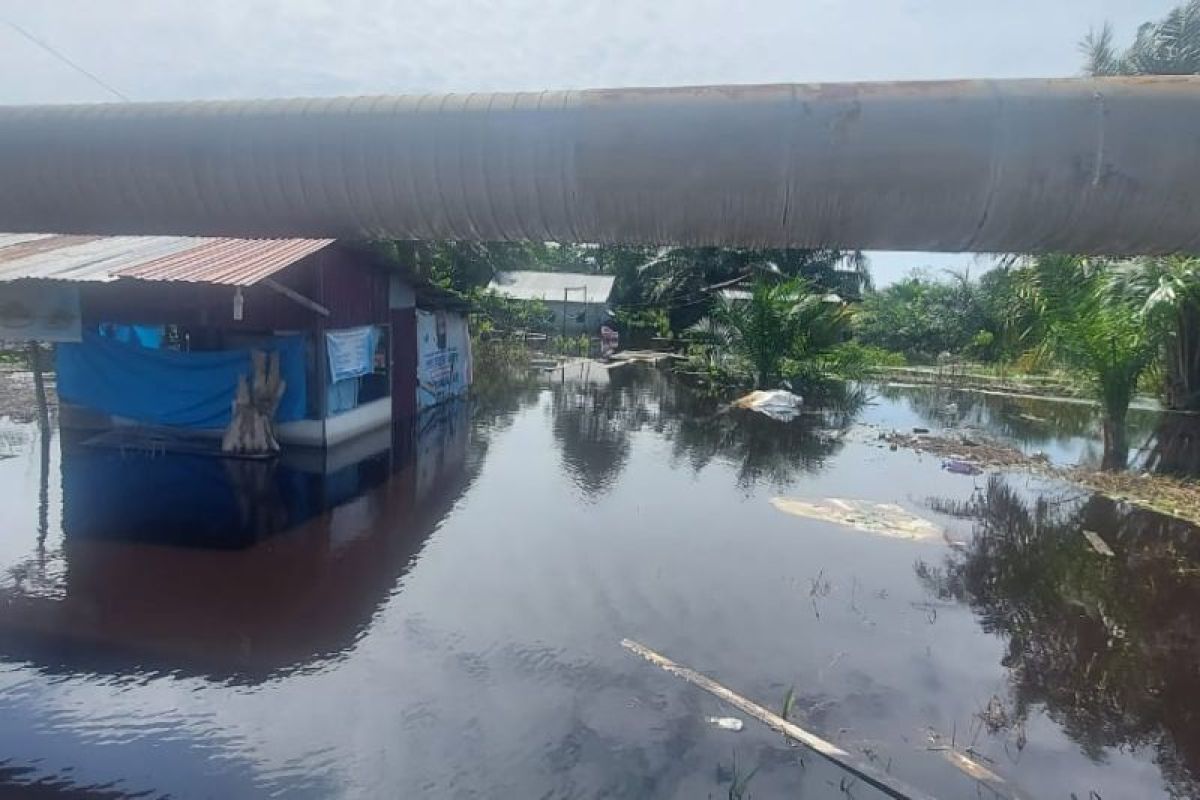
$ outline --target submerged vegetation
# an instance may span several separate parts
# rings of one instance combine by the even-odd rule
[[[755,388],[773,387],[782,380],[812,382],[835,372],[844,365],[837,348],[849,337],[851,313],[840,298],[829,298],[800,279],[773,282],[761,279],[754,282],[747,297],[719,297],[710,310],[709,316],[696,323],[687,333],[693,359],[699,359],[710,377],[736,383],[749,380]]]

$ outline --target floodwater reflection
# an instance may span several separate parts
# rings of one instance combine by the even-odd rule
[[[811,401],[802,417],[784,426],[699,395],[664,371],[593,366],[576,372],[480,373],[472,402],[423,421],[412,436],[326,453],[290,453],[273,465],[93,449],[0,421],[14,455],[0,468],[0,793],[129,797],[724,797],[737,788],[749,796],[847,797],[845,777],[751,722],[739,735],[714,729],[706,720],[732,711],[621,650],[620,639],[634,638],[775,709],[790,695],[801,724],[937,797],[975,797],[981,789],[928,743],[968,740],[990,768],[1037,796],[1148,797],[1196,793],[1200,746],[1195,736],[1197,637],[1189,617],[1200,558],[1193,529],[1055,484],[947,474],[935,458],[879,446],[873,426],[903,427],[944,411],[949,399],[911,401],[852,387]],[[898,539],[779,511],[779,497],[857,509],[896,505],[947,535]],[[1027,446],[1043,448],[1059,420],[1029,407],[1034,428]],[[1086,427],[1065,421],[1063,452],[1087,445]],[[959,402],[956,423],[984,424],[987,411]],[[1109,543],[1116,555],[1100,556],[1079,531],[1086,527]]]
[[[1195,612],[1200,606],[1200,531],[1186,522],[1128,507],[1100,495],[1083,498],[1023,495],[1004,478],[992,477],[970,501],[933,502],[934,508],[974,521],[974,539],[940,565],[918,564],[918,575],[935,596],[968,604],[986,631],[1002,635],[1007,643],[1003,664],[1010,678],[1008,707],[991,718],[995,724],[1021,731],[1033,708],[1043,708],[1091,758],[1101,761],[1109,748],[1151,751],[1175,797],[1200,796],[1200,623]],[[1096,533],[1115,555],[1100,553],[1082,532]]]
[[[465,406],[447,410],[408,444],[341,465],[339,451],[290,457],[281,463],[214,459],[195,455],[128,452],[67,445],[62,454],[63,511],[60,578],[49,585],[15,581],[4,587],[0,624],[6,656],[24,658],[52,671],[95,670],[125,672],[155,671],[255,682],[283,671],[305,668],[337,656],[353,644],[445,510],[469,482],[465,461],[469,427]],[[29,564],[17,563],[9,573],[32,572]]]
[[[872,388],[882,400],[888,401],[886,415],[891,423],[901,422],[933,428],[976,430],[1011,443],[1028,453],[1043,452],[1055,463],[1099,467],[1104,451],[1099,440],[1100,414],[1097,405],[1076,400],[1007,395],[929,386],[904,386],[883,384]],[[1162,415],[1156,410],[1134,406],[1128,416],[1128,436],[1132,447],[1131,462],[1135,467],[1142,467],[1146,459],[1146,447]],[[908,409],[909,414],[896,414],[900,408]]]
[[[728,408],[728,404],[697,393],[662,371],[633,368],[622,368],[571,380],[557,372],[548,382],[555,439],[561,449],[564,467],[585,496],[601,495],[617,480],[628,458],[630,439],[644,429],[670,440],[672,460],[697,472],[718,460],[736,467],[739,486],[748,487],[760,482],[786,486],[801,473],[819,471],[842,447],[842,439],[868,401],[868,392],[864,388],[838,384],[824,391],[795,422],[783,425],[753,411]]]

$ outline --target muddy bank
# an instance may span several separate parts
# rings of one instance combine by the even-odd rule
[[[983,437],[967,435],[939,435],[891,432],[879,434],[879,439],[893,449],[902,447],[952,461],[970,463],[982,470],[1021,469],[1038,475],[1062,480],[1113,499],[1200,525],[1200,482],[1144,472],[1107,472],[1075,466],[1071,467],[1055,466],[1041,453],[1030,455],[1010,445]]]
[[[979,436],[963,434],[957,436],[891,432],[879,434],[880,439],[893,448],[903,447],[937,456],[948,460],[961,461],[976,465],[982,468],[996,468],[1049,466],[1048,460],[1043,454],[1029,455],[1010,445]]]

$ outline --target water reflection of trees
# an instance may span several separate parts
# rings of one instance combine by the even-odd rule
[[[521,409],[536,403],[542,388],[535,374],[526,366],[504,362],[497,363],[487,360],[490,354],[484,351],[474,373],[471,394],[472,437],[477,451],[484,453],[495,433],[509,428]]]
[[[564,468],[574,483],[589,496],[597,496],[609,490],[626,464],[630,449],[630,432],[638,427],[645,408],[634,394],[607,386],[568,382],[555,385],[552,389],[552,433],[559,445]]]
[[[1144,468],[1154,473],[1184,477],[1200,477],[1200,419],[1191,414],[1167,413],[1162,415],[1148,443]]]
[[[564,465],[574,481],[589,495],[601,494],[611,488],[629,459],[632,435],[643,430],[652,430],[671,441],[673,458],[698,472],[717,460],[735,467],[741,487],[765,481],[780,485],[790,483],[798,473],[818,470],[842,447],[842,436],[866,403],[863,391],[842,386],[829,390],[816,406],[792,423],[779,423],[754,412],[727,409],[724,403],[696,393],[668,373],[652,369],[624,368],[610,372],[606,385],[567,381],[552,384],[552,431],[561,448]]]
[[[928,589],[943,598],[967,603],[978,614],[984,629],[1008,638],[1004,664],[1010,671],[1014,723],[1021,724],[1033,708],[1042,707],[1091,758],[1102,759],[1104,748],[1152,749],[1168,789],[1179,796],[1200,796],[1200,625],[1194,613],[1200,604],[1200,530],[1179,520],[1125,506],[1099,496],[1073,502],[1065,498],[1025,499],[1001,478],[995,477],[968,503],[933,502],[935,508],[975,520],[974,541],[939,566],[918,563],[917,573]],[[1097,531],[1117,554],[1112,558],[1095,553],[1081,532]]]
[[[927,423],[976,428],[1024,445],[1038,446],[1052,442],[1065,443],[1073,439],[1099,437],[1100,425],[1099,408],[1089,403],[973,392],[933,386],[905,387],[883,385],[874,388],[880,396],[897,402],[903,401]],[[1155,425],[1155,414],[1134,412],[1129,418],[1129,439],[1136,447],[1149,438]]]
[[[688,464],[697,472],[716,460],[724,462],[736,468],[739,486],[747,487],[761,481],[780,486],[790,484],[798,474],[818,471],[842,448],[844,435],[866,403],[866,395],[862,390],[843,387],[820,400],[821,406],[812,408],[795,421],[785,424],[774,421],[754,412],[735,410],[703,416],[682,416],[676,419],[670,434],[675,458]]]

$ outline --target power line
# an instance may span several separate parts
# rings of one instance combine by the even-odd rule
[[[118,98],[126,102],[133,102],[127,96],[53,47],[10,20],[3,20],[6,24],[19,34],[31,42],[95,83]]]

